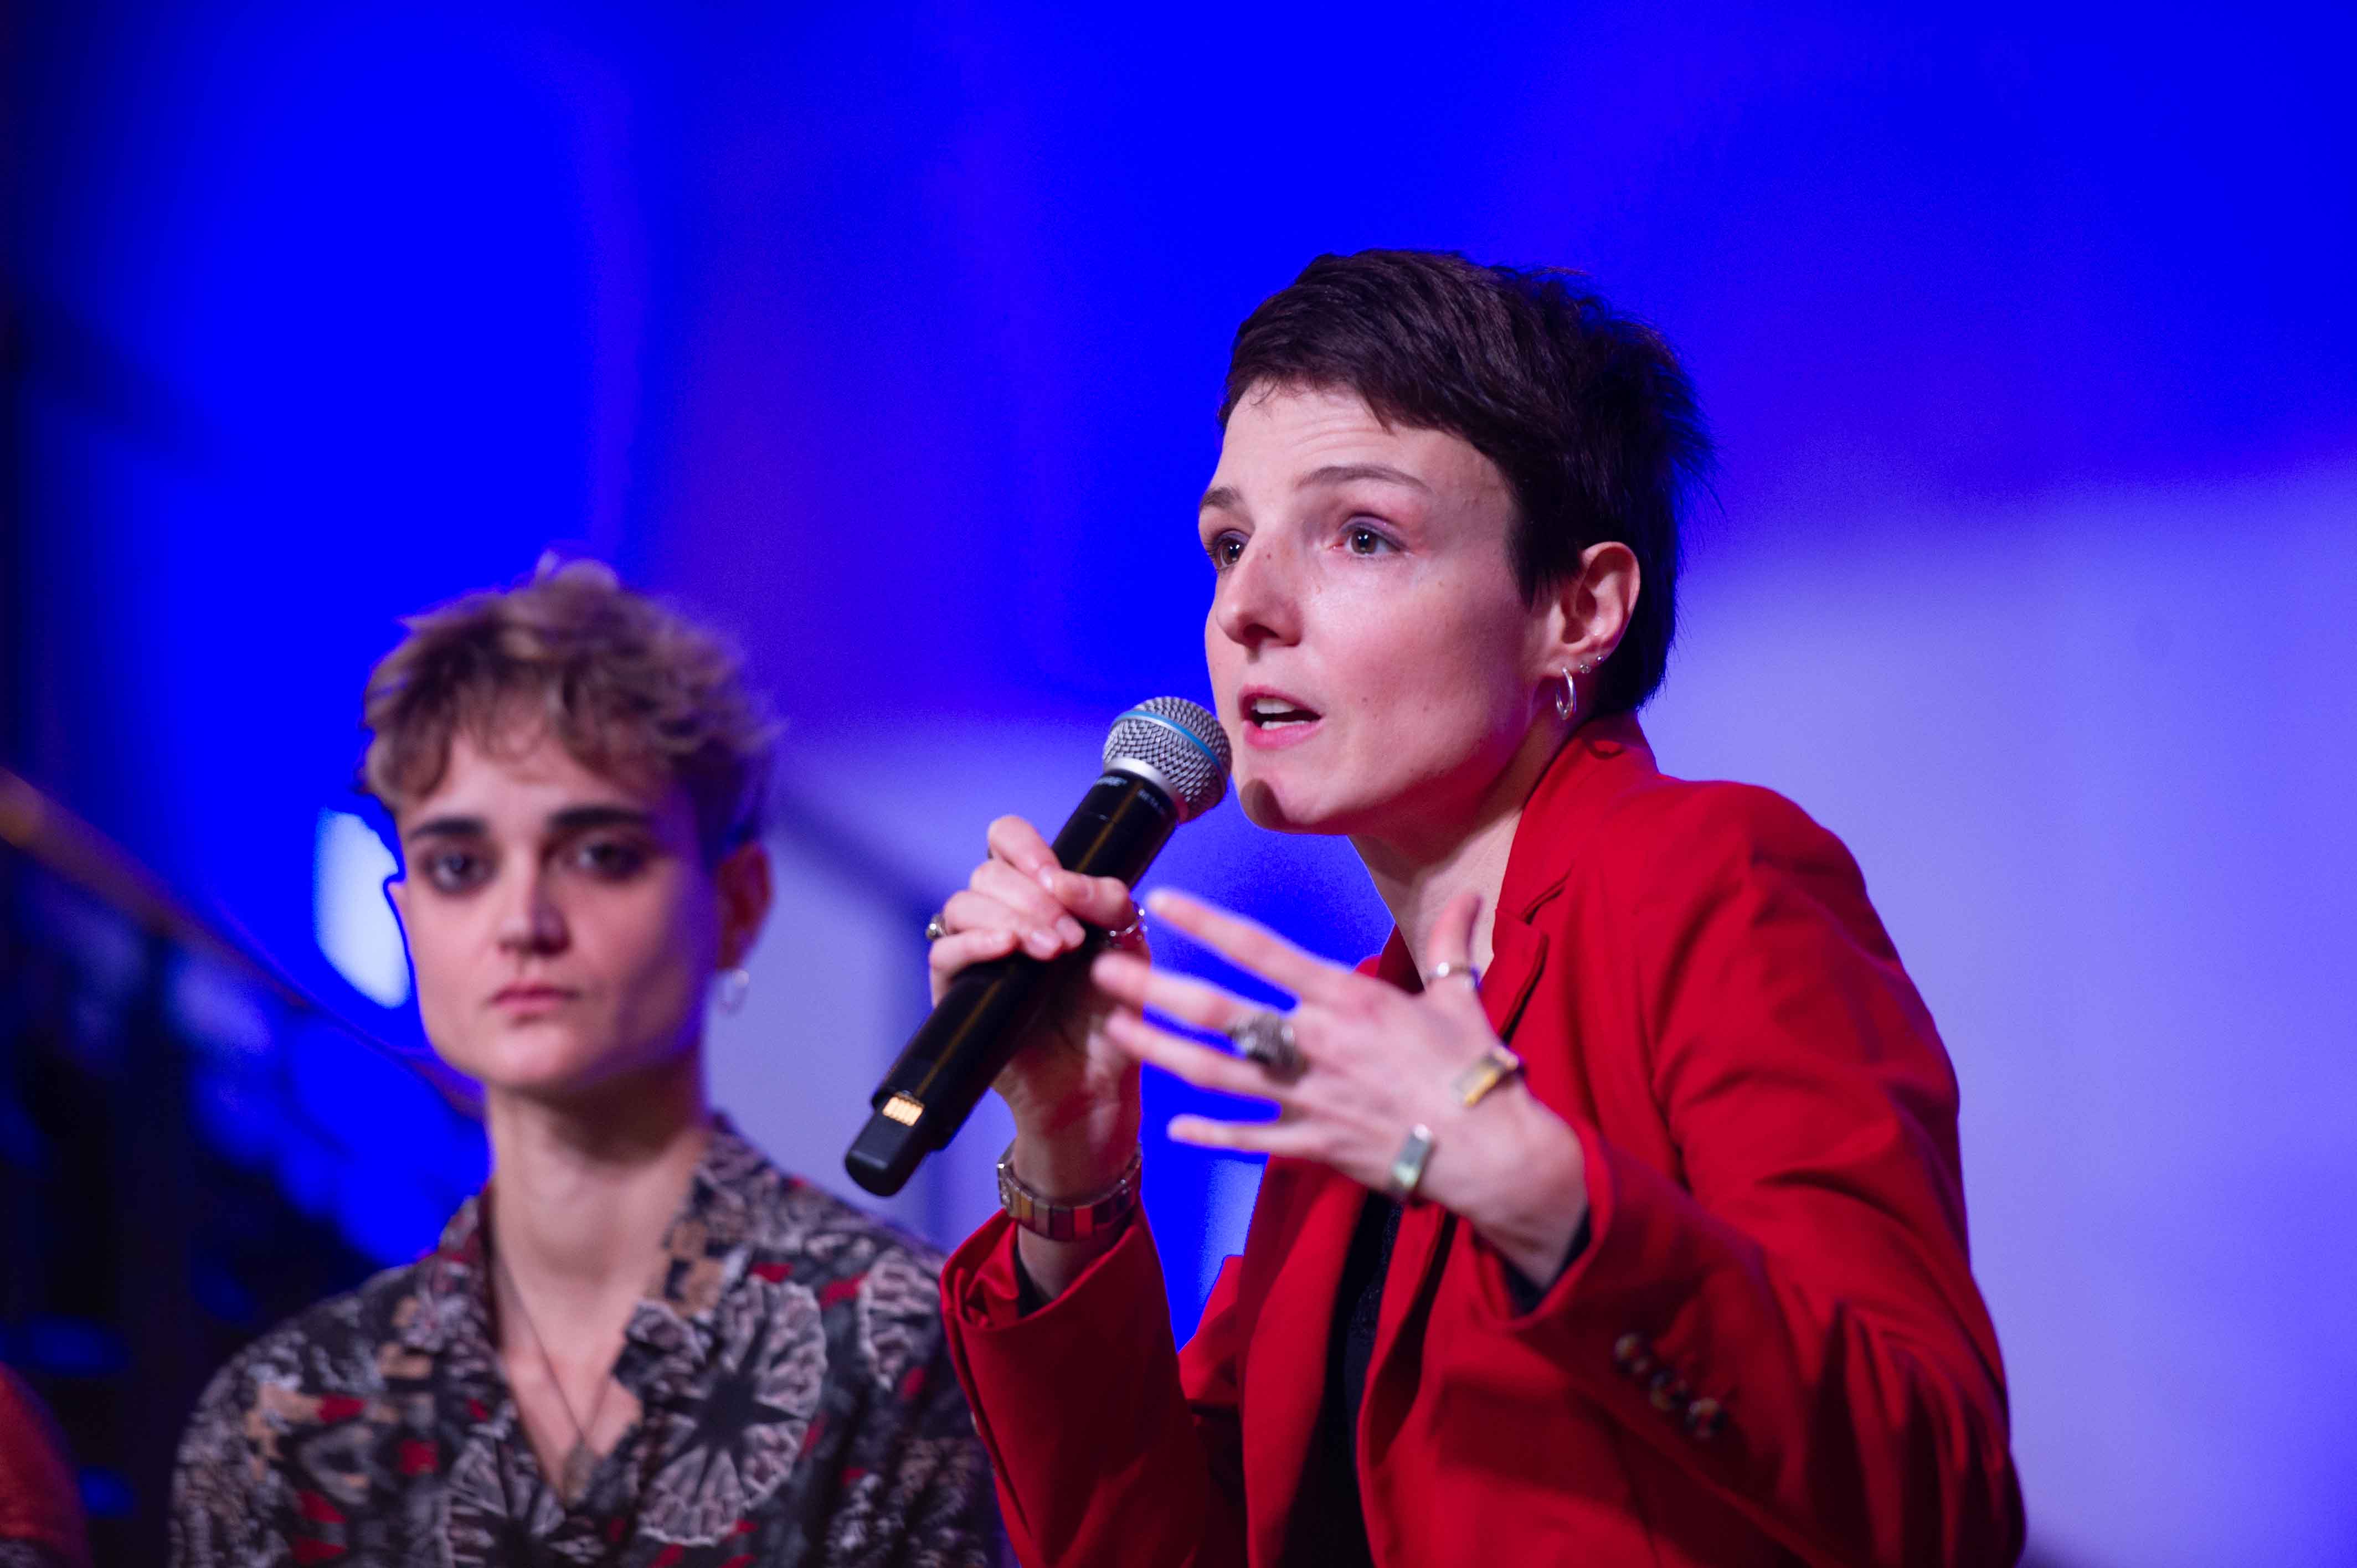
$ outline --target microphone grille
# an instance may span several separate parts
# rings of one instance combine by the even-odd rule
[[[1117,716],[1104,746],[1103,763],[1109,769],[1125,760],[1142,764],[1153,770],[1175,790],[1183,820],[1190,821],[1215,806],[1225,794],[1232,754],[1222,728],[1211,713],[1192,701],[1161,696],[1143,703]]]

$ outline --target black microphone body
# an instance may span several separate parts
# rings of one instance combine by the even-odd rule
[[[971,966],[956,976],[931,1015],[913,1036],[871,1099],[876,1112],[845,1155],[846,1171],[864,1189],[883,1197],[899,1193],[925,1155],[949,1143],[1005,1066],[1054,991],[1103,949],[1102,932],[1078,950],[1046,963],[1023,953]],[[1063,867],[1091,876],[1114,876],[1134,885],[1182,820],[1181,807],[1157,781],[1115,767],[1099,778],[1053,842],[1054,853]]]

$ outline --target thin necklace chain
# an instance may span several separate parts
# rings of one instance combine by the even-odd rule
[[[608,1385],[614,1380],[609,1373],[601,1377],[590,1407],[587,1424],[575,1412],[546,1345],[505,1262],[502,1250],[495,1244],[491,1250],[493,1264],[530,1336],[551,1384],[576,1434],[576,1442],[564,1461],[558,1479],[559,1497],[569,1508],[585,1495],[597,1461],[589,1438],[589,1423],[594,1423],[601,1409]]]

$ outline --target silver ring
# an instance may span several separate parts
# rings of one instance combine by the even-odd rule
[[[1469,961],[1460,962],[1445,961],[1434,966],[1426,978],[1426,986],[1443,980],[1460,976],[1469,979],[1478,989],[1480,978],[1479,970]]]
[[[1258,1064],[1272,1079],[1286,1083],[1300,1077],[1308,1065],[1297,1043],[1293,1024],[1287,1015],[1262,1008],[1249,1014],[1224,1030],[1241,1056]]]
[[[929,919],[926,925],[924,934],[929,942],[937,942],[950,934],[942,912],[936,911]]]
[[[1117,944],[1141,935],[1145,929],[1142,910],[1133,903],[1133,914],[1131,921],[1122,929],[1106,930],[1105,934],[1109,943]]]
[[[1420,1123],[1411,1128],[1392,1165],[1389,1174],[1394,1193],[1403,1202],[1415,1200],[1435,1144],[1434,1134],[1429,1127]]]

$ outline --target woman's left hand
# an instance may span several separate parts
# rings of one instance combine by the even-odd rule
[[[1426,1127],[1433,1145],[1416,1194],[1460,1215],[1526,1276],[1544,1283],[1556,1274],[1587,1208],[1583,1160],[1576,1134],[1514,1079],[1466,1107],[1453,1081],[1499,1041],[1482,1008],[1469,961],[1479,898],[1466,894],[1445,907],[1432,931],[1430,966],[1451,971],[1420,995],[1312,956],[1254,923],[1181,895],[1161,891],[1147,901],[1157,918],[1298,998],[1287,1018],[1302,1063],[1299,1072],[1280,1077],[1257,1061],[1195,1043],[1144,1019],[1147,1007],[1201,1029],[1223,1033],[1262,1008],[1218,987],[1111,952],[1097,959],[1092,973],[1099,987],[1123,1004],[1107,1022],[1106,1035],[1125,1050],[1201,1089],[1274,1101],[1279,1112],[1272,1122],[1234,1122],[1180,1115],[1168,1125],[1171,1138],[1202,1146],[1318,1161],[1374,1190],[1396,1194],[1391,1170],[1413,1128]]]

